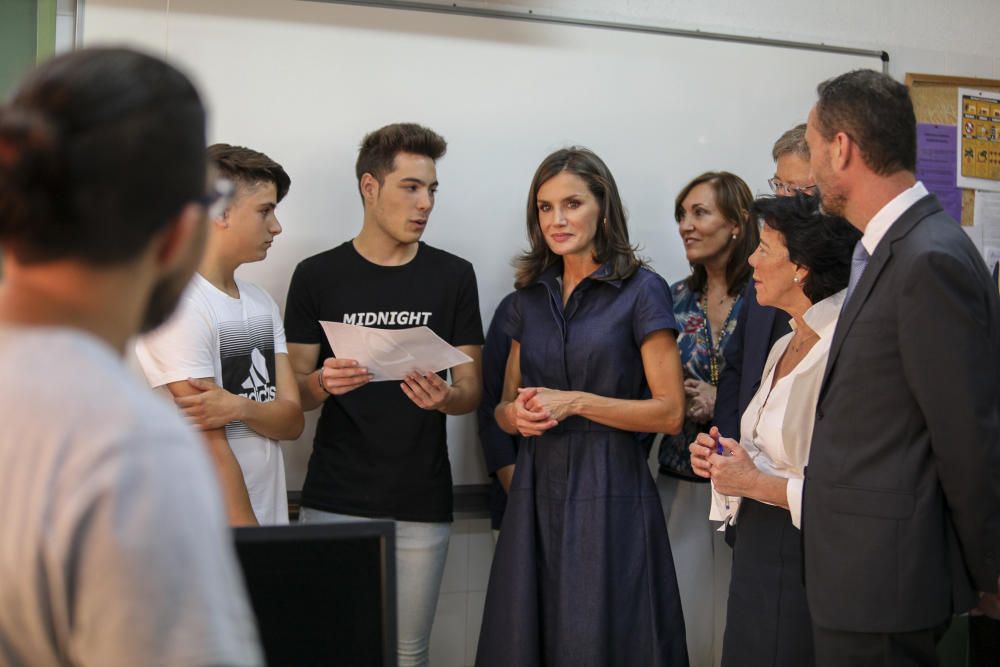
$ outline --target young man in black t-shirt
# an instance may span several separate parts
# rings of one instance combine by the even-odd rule
[[[433,207],[437,182],[435,162],[446,152],[445,140],[430,130],[414,124],[393,124],[375,131],[363,139],[356,169],[364,210],[363,228],[354,239],[300,262],[293,275],[286,304],[285,325],[289,356],[298,381],[304,410],[322,407],[303,491],[301,521],[310,522],[389,518],[396,520],[399,665],[427,665],[427,647],[446,555],[452,517],[452,483],[446,443],[445,416],[472,412],[481,396],[481,348],[483,337],[474,269],[468,261],[419,242]],[[319,321],[323,320],[392,329],[424,325],[475,360],[451,369],[451,383],[436,373],[413,373],[402,382],[370,382],[372,376],[354,360],[334,358]]]

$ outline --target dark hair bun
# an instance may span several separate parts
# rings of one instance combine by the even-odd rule
[[[31,230],[50,226],[55,222],[54,208],[58,198],[57,183],[59,175],[58,139],[55,127],[37,112],[9,107],[0,107],[0,242],[10,237],[27,240],[35,236]]]

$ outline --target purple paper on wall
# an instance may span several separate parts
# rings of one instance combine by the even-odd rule
[[[917,123],[917,154],[916,177],[925,184],[928,190],[936,195],[947,213],[957,221],[961,221],[962,205],[962,189],[956,186],[957,142],[956,127],[952,125],[942,125]]]

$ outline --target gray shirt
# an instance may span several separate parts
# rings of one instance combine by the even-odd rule
[[[0,517],[0,665],[99,665],[103,667],[146,665],[260,665],[262,661],[256,631],[235,557],[215,477],[202,444],[170,406],[137,380],[107,345],[69,329],[0,327]]]

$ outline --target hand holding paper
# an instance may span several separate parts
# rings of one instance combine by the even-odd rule
[[[472,362],[472,358],[445,342],[426,326],[403,329],[380,329],[326,321],[320,321],[333,351],[338,358],[354,360],[371,374],[371,381],[402,380],[414,372],[438,372],[462,364]]]
[[[343,395],[368,383],[372,379],[368,369],[360,365],[353,359],[344,359],[336,357],[331,357],[324,360],[323,366],[320,370],[320,387],[329,395]]]
[[[401,384],[401,388],[406,396],[417,406],[426,410],[439,410],[444,411],[452,392],[452,387],[435,373],[412,372],[406,376]]]

